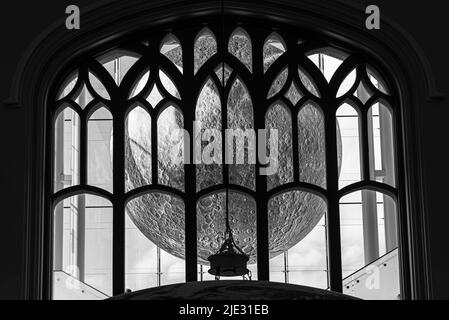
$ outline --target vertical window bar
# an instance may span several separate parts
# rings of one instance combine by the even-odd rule
[[[338,188],[338,175],[337,148],[336,123],[335,108],[325,109],[326,119],[326,163],[328,164],[327,177],[327,184],[329,192],[328,202],[327,219],[328,224],[327,229],[327,237],[329,264],[329,278],[330,290],[338,292],[342,292],[342,273],[341,250],[340,227]]]
[[[76,229],[77,227],[77,248],[76,252],[77,256],[76,258],[79,275],[79,281],[85,282],[85,222],[86,206],[85,195],[82,194],[78,196]]]
[[[364,190],[362,192],[362,213],[363,235],[365,259],[365,264],[368,265],[379,257],[379,242],[378,233],[377,206],[376,193]],[[363,138],[361,142],[362,146],[361,150],[363,150],[362,161],[364,176],[364,180],[368,180],[372,177],[375,178],[374,155],[374,135],[372,120],[372,107],[366,112],[363,113],[362,122]],[[360,94],[365,94],[365,92],[360,92]]]
[[[267,185],[267,176],[258,174],[261,167],[259,158],[256,165],[256,189],[257,195],[256,204],[257,215],[256,219],[257,257],[257,264],[258,280],[269,280],[269,249],[268,230],[269,226],[268,219],[268,212]],[[258,88],[264,87],[259,79],[263,79],[264,74],[263,69],[263,46],[264,40],[259,33],[251,33],[252,44],[253,66],[253,77],[252,85],[253,91],[250,93],[255,93]],[[267,108],[265,98],[267,93],[259,94],[252,94],[253,105],[261,108],[254,108],[254,121],[255,128],[265,128],[265,111]],[[259,151],[259,134],[256,135],[257,149],[257,155]]]
[[[80,119],[80,162],[79,166],[80,174],[80,185],[87,185],[88,160],[88,156],[87,152],[88,146],[88,127],[87,123],[88,119],[85,111],[79,115]],[[80,76],[85,84],[88,80],[88,74],[87,69],[83,67],[80,70]]]
[[[217,43],[220,60],[220,64],[222,64],[222,70],[221,81],[220,85],[217,85],[221,101],[221,115],[222,124],[221,122],[222,132],[222,165],[223,183],[227,189],[229,187],[230,181],[229,170],[229,166],[226,162],[227,144],[226,134],[226,130],[228,127],[228,101],[227,101],[229,92],[226,90],[225,83],[225,79],[224,75],[225,71],[224,58],[227,52],[227,46],[224,27],[224,22],[222,22],[220,27],[220,31]],[[231,200],[225,199],[226,202]],[[234,143],[231,140],[230,143]],[[222,14],[224,15],[224,11]],[[230,197],[229,192],[228,195]],[[221,17],[223,19],[225,18]]]
[[[330,280],[329,263],[328,244],[328,217],[326,213],[324,216],[325,240],[326,246],[326,270],[325,270],[327,277],[326,276],[327,283],[327,287],[329,290],[330,286]]]
[[[375,192],[363,191],[361,193],[362,215],[364,251],[364,259],[366,265],[377,259],[379,256],[379,246],[377,222],[377,204]],[[375,179],[374,154],[374,135],[372,120],[372,107],[368,111],[367,106],[364,107],[359,115],[360,140],[359,138],[362,180],[366,182],[370,181],[371,178]],[[365,89],[359,87],[356,93],[358,98],[362,101],[368,100],[369,97]],[[365,74],[365,66],[358,68],[357,72]]]
[[[371,176],[370,171],[370,165],[373,166],[372,170],[374,170],[374,158],[370,161],[370,150],[374,150],[372,132],[372,125],[370,125],[372,112],[368,112],[365,107],[358,112],[359,116],[359,127],[361,138],[360,136],[359,142],[360,148],[361,170],[362,180],[366,182],[370,180]],[[359,89],[357,91],[357,97],[362,101],[367,98],[369,98],[365,90]],[[365,72],[360,66],[356,72]]]
[[[323,105],[329,106],[323,110],[325,114],[325,135],[326,157],[327,171],[326,171],[328,194],[327,227],[327,245],[329,264],[329,286],[332,291],[342,292],[342,273],[341,250],[340,221],[338,187],[339,172],[338,167],[337,136],[337,126],[336,111],[338,107],[335,101],[335,97],[329,97],[328,91],[332,91],[336,92],[336,90],[326,90],[326,88],[320,88],[320,91],[325,93]],[[324,72],[324,62],[323,57],[320,53],[319,58],[321,71]]]
[[[298,121],[298,115],[299,111],[294,104],[291,109],[292,125],[292,133],[293,171],[293,182],[297,183],[301,181],[300,172],[299,156]],[[295,83],[295,77],[291,76],[297,73],[297,63],[295,57],[297,51],[293,49],[297,44],[297,38],[289,36],[284,38],[287,45],[287,49],[286,54],[289,55],[289,68],[288,73],[292,80],[292,85],[296,86]]]
[[[55,137],[54,141],[55,145],[54,145],[56,156],[53,163],[54,168],[53,172],[55,176],[54,177],[52,186],[53,190],[62,190],[63,184],[61,177],[64,167],[64,154],[63,150],[64,146],[64,117],[57,117],[53,126]],[[63,270],[63,233],[64,209],[63,202],[61,202],[55,206],[53,218],[53,270]]]
[[[113,116],[113,131],[114,135],[113,142],[113,191],[114,195],[113,219],[113,294],[117,295],[125,292],[125,173],[125,115],[123,106],[126,105],[126,99],[127,93],[118,88],[118,92],[111,95],[111,112]],[[118,77],[118,64],[116,63],[116,68],[115,77]]]
[[[194,155],[193,152],[193,144],[189,143],[190,151],[190,164],[185,164],[185,197],[184,201],[185,209],[185,262],[186,282],[197,281],[198,277],[197,250],[197,227],[196,196],[196,168],[193,164]],[[184,119],[185,129],[191,138],[194,137],[193,130],[193,122],[195,118],[196,94],[194,84],[194,48],[193,44],[195,36],[188,32],[181,32],[179,36],[183,50],[182,49],[184,69],[183,72],[184,87],[179,88],[182,99],[187,112],[184,112]]]

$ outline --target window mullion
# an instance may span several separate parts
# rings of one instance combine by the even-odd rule
[[[192,164],[195,156],[193,152],[193,143],[189,143],[190,149],[190,164],[185,164],[185,196],[184,200],[185,212],[185,272],[187,282],[197,281],[198,277],[197,258],[197,223],[196,200],[196,167]],[[194,139],[193,124],[195,117],[196,95],[196,84],[194,74],[194,57],[193,44],[194,40],[191,34],[182,32],[180,35],[180,39],[183,49],[183,78],[185,86],[180,88],[181,99],[184,105],[184,129],[188,132],[191,139]]]
[[[111,108],[113,116],[113,131],[114,135],[113,142],[113,197],[114,201],[113,206],[113,265],[112,267],[113,291],[114,296],[125,292],[125,202],[125,139],[125,119],[123,109],[126,102],[116,97],[111,100]]]
[[[261,163],[259,158],[256,165],[256,190],[257,194],[256,203],[257,215],[256,219],[257,245],[257,260],[258,280],[269,280],[269,241],[268,236],[269,232],[268,213],[267,184],[267,176],[260,174]],[[253,61],[252,96],[254,108],[254,118],[255,130],[265,128],[265,114],[268,107],[265,99],[266,93],[260,92],[260,88],[264,88],[263,55],[263,45],[264,39],[257,33],[253,33],[252,36],[253,43],[252,48]],[[259,134],[256,135],[257,145],[257,154],[259,154]]]
[[[334,101],[324,101],[323,104],[329,107],[324,110],[325,114],[326,130],[325,136],[326,140],[327,185],[328,189],[327,232],[327,245],[329,264],[328,266],[329,270],[328,274],[329,282],[329,286],[332,291],[342,292],[342,273],[341,250],[340,219],[338,189],[338,181],[339,177],[337,144],[336,117],[335,113],[336,107]]]

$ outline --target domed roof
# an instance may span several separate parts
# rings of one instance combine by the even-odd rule
[[[114,300],[232,300],[332,300],[339,300],[356,299],[356,298],[331,291],[297,285],[280,283],[276,282],[262,281],[224,280],[226,281],[208,281],[183,283],[151,288],[125,294],[110,298]]]

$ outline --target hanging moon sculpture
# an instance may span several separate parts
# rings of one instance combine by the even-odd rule
[[[148,239],[163,250],[179,258],[184,258],[185,252],[185,213],[183,200],[167,193],[153,192],[134,199],[127,204],[126,211],[133,222]],[[321,219],[326,211],[325,201],[316,195],[307,192],[290,190],[280,193],[268,201],[270,259],[289,249],[302,240],[316,225]],[[325,187],[326,173],[324,146],[323,118],[317,108],[305,107],[299,115],[298,139],[289,140],[300,144],[300,180],[320,186]],[[198,263],[207,264],[207,257],[215,253],[223,241],[225,226],[225,190],[201,198],[196,205],[197,213]],[[135,116],[128,119],[126,137],[126,181],[128,190],[151,183],[148,172],[151,168],[151,148],[148,144],[148,135],[151,130],[143,130],[147,117]],[[250,258],[249,264],[255,263],[257,251],[256,234],[256,201],[247,195],[230,191],[230,223],[236,242]],[[161,162],[170,160],[162,154],[171,154],[179,149],[173,147],[183,142],[177,137],[167,136],[165,140],[159,136],[159,182],[183,190],[183,166]],[[182,126],[182,120],[179,113],[173,107],[161,125],[176,127]],[[338,131],[338,162],[341,163],[341,137]],[[197,172],[197,186],[201,180],[211,178]],[[293,169],[279,167],[281,175]],[[221,181],[217,177],[217,184]]]

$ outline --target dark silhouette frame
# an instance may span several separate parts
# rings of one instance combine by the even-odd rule
[[[398,107],[394,113],[398,159],[398,190],[371,183],[365,173],[363,182],[338,192],[337,177],[336,144],[330,144],[327,150],[327,191],[329,211],[329,251],[330,285],[332,290],[341,291],[341,272],[338,206],[339,197],[354,190],[369,189],[384,192],[397,199],[400,243],[401,289],[404,298],[429,298],[427,223],[422,211],[419,156],[421,148],[416,136],[417,103],[422,99],[438,99],[439,95],[436,91],[426,61],[407,38],[387,21],[383,26],[389,37],[369,33],[356,17],[361,14],[360,9],[340,3],[304,1],[299,5],[292,1],[245,3],[225,1],[224,5],[227,23],[244,23],[246,31],[268,23],[274,31],[283,30],[282,34],[295,33],[299,30],[320,45],[325,44],[359,53],[347,63],[348,73],[353,63],[368,63],[382,74],[397,99],[388,104]],[[87,11],[83,16],[83,28],[67,38],[67,30],[55,29],[30,52],[15,80],[9,104],[31,108],[29,122],[35,133],[35,143],[30,148],[31,161],[28,170],[29,179],[27,235],[28,239],[27,260],[24,283],[29,298],[50,298],[52,206],[63,194],[52,197],[52,170],[48,156],[52,154],[52,123],[51,111],[47,109],[52,96],[52,85],[61,82],[73,66],[86,64],[93,52],[100,53],[119,43],[119,39],[141,38],[146,29],[162,37],[168,31],[187,25],[199,26],[207,20],[212,28],[219,25],[221,2],[162,1],[153,3],[135,0],[124,4],[117,2],[103,4]],[[268,247],[266,207],[258,205],[257,231],[259,279],[268,279]],[[186,232],[186,257],[193,257],[186,261],[186,274],[188,282],[196,280],[196,233]],[[124,255],[119,251],[113,258],[115,294],[123,292]],[[114,218],[119,216],[116,212],[124,212],[124,183],[115,178],[114,192],[120,195],[114,201]],[[124,244],[124,221],[114,219],[114,247]],[[193,41],[192,36],[176,34],[183,45],[184,61],[193,61],[193,50],[186,50]],[[124,114],[114,116],[114,144],[124,134]],[[262,54],[262,46],[266,36],[256,32],[251,35],[253,43],[253,56]],[[195,215],[187,215],[186,230],[196,230]],[[63,197],[84,191],[99,194],[98,190],[75,187]],[[114,149],[114,161],[123,154],[124,144],[117,144]],[[259,175],[256,182],[258,193],[266,187],[265,179]],[[335,117],[326,116],[326,128],[335,127]],[[326,130],[326,141],[335,141],[335,130]],[[186,90],[183,101],[194,101],[193,91]],[[194,170],[186,168],[186,182],[195,177]],[[255,127],[263,127],[264,117],[255,116]],[[124,157],[113,168],[124,169]],[[186,130],[193,120],[185,114]],[[295,184],[296,188],[303,187],[310,191],[315,187]],[[185,65],[184,75],[193,75]],[[186,194],[193,194],[186,183]],[[319,79],[320,75],[315,74],[313,79]],[[345,76],[342,68],[339,76]],[[363,150],[364,159],[367,151]]]

